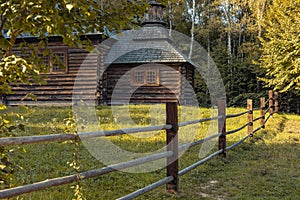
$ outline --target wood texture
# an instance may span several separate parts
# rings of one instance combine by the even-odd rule
[[[72,95],[75,93],[74,100],[96,100],[97,78],[97,53],[90,53],[84,49],[77,48],[64,45],[61,38],[56,36],[48,38],[49,42],[48,47],[53,50],[63,49],[67,53],[66,57],[67,59],[65,64],[66,70],[62,72],[50,72],[45,74],[41,74],[47,82],[44,86],[37,83],[29,84],[17,83],[19,84],[11,84],[13,93],[4,97],[3,101],[9,105],[29,104],[31,105],[46,104],[52,104],[59,105],[59,101],[63,105],[72,103]],[[98,45],[101,40],[101,35],[96,35],[88,36],[94,45]],[[21,56],[26,56],[26,51],[22,50],[17,45],[13,48],[13,52]],[[37,38],[26,38],[27,42],[34,44],[38,43]],[[30,98],[23,98],[29,93],[36,95],[36,101],[34,101]]]
[[[152,155],[145,157],[140,158],[126,162],[120,163],[106,167],[94,170],[92,170],[71,175],[57,178],[47,179],[47,180],[35,183],[8,189],[1,190],[0,193],[0,197],[1,199],[6,198],[17,196],[23,194],[32,192],[52,187],[66,184],[71,183],[78,180],[82,180],[91,178],[110,173],[119,170],[124,169],[135,166],[145,163],[171,156],[173,153],[169,151],[168,151],[161,153]]]
[[[279,107],[278,96],[278,92],[274,92],[274,112],[277,113],[279,112]]]
[[[166,124],[168,124],[172,125],[172,129],[165,130],[167,135],[166,134],[167,141],[166,139],[167,145],[167,151],[172,151],[173,155],[172,156],[167,158],[167,177],[171,176],[172,178],[173,176],[173,180],[167,184],[167,189],[169,192],[176,193],[179,191],[179,180],[178,173],[179,169],[178,162],[178,107],[176,102],[169,102],[167,103],[166,104]]]
[[[271,90],[270,89],[268,93],[269,99],[269,108],[270,106],[269,113],[272,114],[273,114],[274,110],[274,106],[273,91]]]
[[[218,139],[218,149],[223,151],[222,152],[220,155],[225,158],[226,158],[226,99],[220,99],[218,102],[218,117],[219,115],[218,122],[218,132],[220,135]]]
[[[75,134],[56,134],[44,135],[34,136],[12,137],[4,137],[0,138],[0,145],[3,146],[19,145],[30,144],[42,143],[49,142],[60,142],[70,140],[75,140],[77,136],[78,137],[81,139],[96,137],[100,137],[113,136],[126,134],[133,133],[146,132],[150,131],[167,130],[172,128],[172,126],[170,125],[160,125],[156,126],[149,126],[133,128],[120,129],[116,130],[102,131],[88,132],[78,133],[78,136],[74,135]]]
[[[261,115],[260,124],[263,129],[265,126],[265,98],[263,97],[261,98],[260,99],[260,117]]]
[[[253,137],[253,110],[252,99],[248,99],[247,101],[248,117],[247,116],[248,120],[248,134],[252,136],[250,137]]]

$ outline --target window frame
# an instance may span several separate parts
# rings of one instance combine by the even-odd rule
[[[68,58],[69,60],[68,53],[68,47],[49,47],[48,49],[50,52],[50,54],[45,56],[43,56],[43,52],[47,49],[39,49],[39,52],[37,56],[42,60],[43,60],[43,64],[49,67],[49,68],[46,73],[45,71],[43,74],[61,74],[68,73],[69,68],[68,65]],[[59,70],[54,70],[53,61],[53,55],[57,53],[63,53],[63,59],[62,63],[64,67],[63,67]],[[23,53],[22,50],[17,49],[13,49],[14,53],[19,56],[23,58],[29,57],[32,50],[28,48],[24,48],[23,51],[27,53]]]
[[[131,70],[131,75],[130,84],[133,86],[159,86],[160,84],[160,72],[158,67],[146,67],[148,68],[139,67],[139,68]],[[155,72],[155,82],[151,83],[148,82],[148,72]],[[138,72],[143,72],[143,83],[139,82],[136,81],[136,73],[140,73]]]
[[[48,72],[52,74],[67,73],[68,71],[68,48],[51,48],[50,51],[51,51],[51,55],[48,56],[48,64],[50,67],[50,72]],[[64,54],[63,57],[64,61],[63,59],[62,63],[64,67],[64,68],[59,69],[60,66],[58,66],[58,69],[60,70],[54,70],[54,64],[56,64],[57,63],[53,63],[53,56],[58,53],[62,53]],[[59,55],[58,57],[60,57]]]

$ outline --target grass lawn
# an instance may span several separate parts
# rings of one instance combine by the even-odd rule
[[[167,193],[164,186],[154,190],[136,199],[139,199],[240,199],[299,199],[300,195],[300,116],[281,114],[275,114],[269,121],[266,128],[256,133],[253,139],[250,139],[231,151],[227,152],[227,159],[215,158],[190,172],[180,178],[180,193],[176,195]],[[73,155],[76,150],[75,145],[70,142],[55,142],[49,143],[21,146],[26,150],[26,154],[19,151],[17,146],[10,154],[12,161],[17,165],[12,183],[15,186],[27,184],[52,178],[74,174],[75,170],[68,164],[73,161]],[[101,199],[116,199],[165,177],[165,169],[159,169],[153,172],[145,173],[138,173],[116,172],[99,177],[86,180],[79,182],[84,196],[87,200]],[[67,129],[64,120],[72,108],[44,107],[32,107],[31,112],[27,113],[17,108],[9,108],[11,112],[23,112],[24,118],[25,131],[13,133],[17,136],[62,133]],[[165,133],[161,130],[150,137],[138,137],[126,136],[110,137],[111,141],[126,150],[136,152],[147,152],[163,147],[165,142]],[[55,187],[13,198],[14,199],[50,199],[64,200],[74,198],[74,184]],[[146,106],[131,106],[130,111],[130,118],[139,126],[147,125],[151,122],[163,124],[165,116],[159,115],[149,115],[150,109]],[[105,165],[92,156],[84,145],[80,145],[79,157],[80,171],[84,171],[104,167]],[[97,116],[103,129],[115,129],[119,127],[118,122],[123,116],[116,118],[106,106],[97,109]],[[189,108],[185,109],[181,108],[181,121],[211,116],[211,112],[207,108],[193,109]],[[200,145],[187,150],[179,161],[181,170],[199,160]],[[209,128],[209,123],[204,123],[199,126],[185,127],[182,131],[183,137],[179,139],[184,141],[188,133],[196,130],[194,138],[199,139],[204,138],[204,134]],[[234,129],[246,123],[246,115],[238,118],[228,119],[227,130]],[[227,137],[228,145],[232,144],[246,135],[246,128],[241,131]],[[227,113],[238,113],[245,110],[238,108],[228,108]],[[164,112],[164,107],[160,106],[156,112]],[[254,112],[254,117],[259,116],[258,112]],[[126,128],[126,123],[121,126]],[[216,150],[216,143],[213,149]],[[120,106],[119,110],[124,109]],[[254,128],[259,125],[255,124]]]

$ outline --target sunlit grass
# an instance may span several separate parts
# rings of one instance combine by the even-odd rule
[[[300,116],[295,115],[275,114],[268,122],[266,129],[259,131],[254,137],[232,151],[227,152],[227,160],[217,158],[212,160],[180,178],[180,194],[176,195],[165,192],[165,187],[161,187],[137,199],[258,199],[295,199],[299,197],[300,179],[299,169],[300,163],[300,135],[299,131]],[[41,181],[52,178],[74,174],[74,169],[66,163],[73,161],[74,145],[69,142],[62,143],[48,143],[22,146],[27,150],[25,154],[17,150],[11,153],[12,161],[18,166],[15,171],[13,183],[16,186]],[[149,173],[136,173],[116,172],[81,182],[84,194],[87,199],[115,199],[134,191],[165,177],[165,168]],[[158,105],[154,107],[147,105],[133,105],[128,108],[120,106],[115,108],[119,111],[117,116],[107,107],[103,106],[96,109],[96,115],[98,119],[99,125],[86,125],[81,131],[94,130],[100,128],[104,130],[152,125],[160,125],[165,123],[164,105]],[[12,112],[22,112],[24,118],[25,132],[14,132],[15,136],[30,135],[37,135],[63,133],[66,128],[64,121],[72,111],[72,107],[32,107],[29,113],[14,107],[8,109]],[[150,132],[112,137],[108,138],[111,142],[128,151],[141,153],[152,152],[165,148],[165,131],[155,131]],[[199,125],[194,125],[180,128],[180,138],[181,144],[203,138],[208,135],[216,133],[216,123],[205,122]],[[74,194],[71,187],[73,183],[23,195],[14,199],[72,199]],[[184,107],[179,109],[179,120],[183,121],[215,116],[216,109]],[[92,156],[83,144],[81,145],[79,155],[80,171],[84,171],[104,167],[105,165]],[[205,152],[203,145],[191,148],[180,158],[180,170],[199,160],[199,153],[202,157]],[[247,122],[247,115],[227,120],[227,130],[235,129]],[[241,132],[227,136],[228,145],[237,141],[248,133],[244,128]],[[241,108],[228,108],[227,113],[238,113],[246,110]],[[212,152],[218,148],[214,139]],[[258,117],[260,112],[256,111],[253,116]],[[259,122],[255,122],[254,128],[259,127]],[[128,122],[129,118],[133,122]]]

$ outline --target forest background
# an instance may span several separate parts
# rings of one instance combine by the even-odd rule
[[[286,0],[169,0],[157,0],[166,6],[166,27],[186,35],[206,49],[221,73],[224,83],[229,106],[244,106],[245,100],[250,97],[256,98],[266,95],[267,90],[271,89],[280,92],[281,111],[300,113],[300,15],[300,0]],[[60,35],[65,43],[71,46],[90,46],[80,40],[80,35],[95,32],[101,32],[106,37],[112,32],[116,33],[129,28],[139,28],[148,4],[146,0],[129,1],[125,0],[107,0],[89,1],[79,0],[75,2],[64,0],[59,0],[54,4],[50,1],[35,1],[31,0],[17,1],[9,0],[0,4],[0,36],[1,60],[0,64],[1,74],[1,89],[3,94],[11,92],[8,83],[15,82],[27,82],[31,80],[39,81],[39,72],[43,70],[41,65],[34,65],[40,61],[37,56],[33,55],[29,58],[19,58],[12,54],[12,47],[15,43],[17,38],[26,35],[37,36],[41,41],[36,48],[46,48],[47,44],[45,37],[53,35]],[[195,91],[201,106],[210,106],[209,92],[204,80],[198,75],[195,79]],[[43,54],[51,53],[44,50]],[[29,44],[22,44],[24,48]]]

